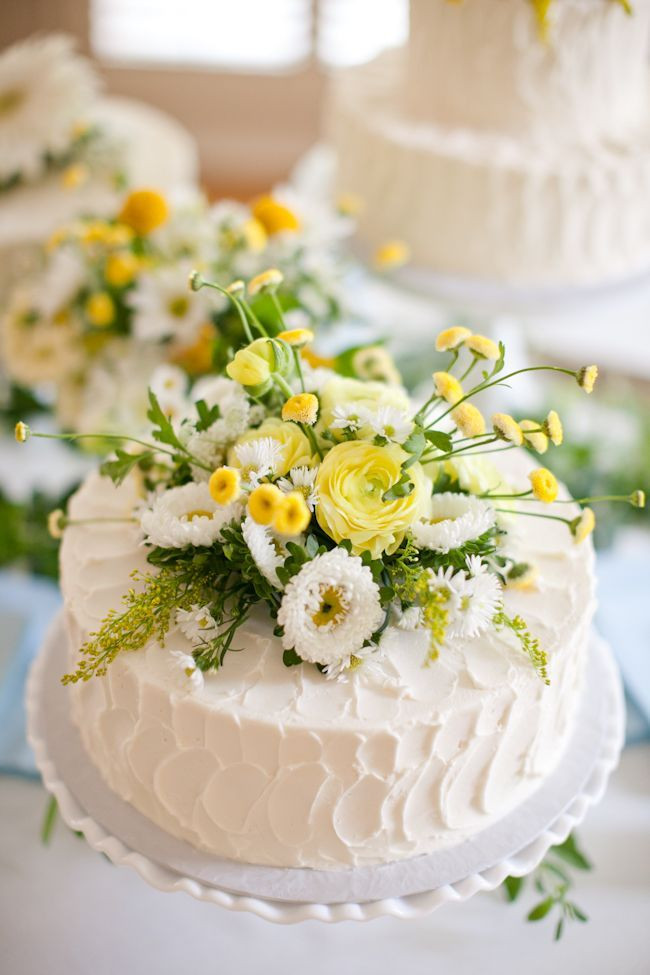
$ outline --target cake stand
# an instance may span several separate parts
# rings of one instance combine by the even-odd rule
[[[586,683],[573,733],[558,767],[526,802],[473,837],[438,853],[380,866],[328,871],[266,867],[236,863],[203,852],[161,830],[110,790],[84,751],[78,731],[69,717],[69,690],[59,682],[67,664],[68,648],[61,615],[56,617],[30,673],[27,689],[28,734],[45,786],[57,800],[62,817],[71,828],[83,833],[92,848],[105,854],[116,864],[130,866],[154,887],[165,892],[180,891],[231,910],[248,911],[273,922],[368,920],[382,916],[414,918],[426,915],[444,903],[465,900],[477,892],[497,888],[508,875],[522,876],[535,868],[551,846],[561,843],[604,793],[609,775],[617,763],[623,740],[624,708],[621,682],[609,647],[595,633],[591,635]]]

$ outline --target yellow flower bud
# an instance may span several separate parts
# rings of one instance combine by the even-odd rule
[[[483,416],[479,410],[472,404],[468,402],[463,402],[451,411],[451,417],[456,426],[464,436],[471,437],[479,437],[485,433],[485,421]]]
[[[490,360],[497,360],[500,354],[498,345],[494,341],[487,337],[479,334],[471,334],[464,342],[466,348],[479,358]]]
[[[272,268],[260,273],[250,280],[248,286],[248,291],[251,296],[255,296],[259,293],[276,290],[280,285],[284,279],[282,274],[278,269]]]
[[[498,438],[521,447],[524,438],[522,430],[518,423],[510,415],[502,413],[495,413],[492,417],[492,421],[493,429]]]
[[[545,432],[555,446],[561,445],[563,441],[563,429],[561,421],[556,411],[550,410],[546,419],[542,425]]]
[[[460,326],[455,326],[444,330],[437,336],[435,346],[437,351],[443,352],[457,349],[467,339],[471,337],[472,333],[470,329]]]
[[[215,470],[212,474],[209,480],[209,485],[210,495],[217,504],[222,505],[227,505],[236,500],[240,496],[241,490],[241,478],[240,471],[232,467],[224,466]]]
[[[101,328],[107,327],[111,325],[115,318],[115,307],[112,297],[106,292],[96,292],[87,299],[85,306],[85,314],[91,324],[96,327]]]
[[[300,230],[301,226],[299,218],[290,208],[276,200],[272,195],[266,194],[253,201],[251,208],[254,218],[258,221],[269,236],[284,232],[296,232]]]
[[[24,443],[28,439],[31,434],[29,426],[22,421],[18,421],[15,426],[15,437],[16,441],[20,443]]]
[[[546,503],[551,503],[557,498],[558,490],[558,483],[554,475],[548,470],[544,468],[539,468],[529,473],[529,479],[531,483],[533,494],[536,499]]]
[[[278,338],[284,341],[289,345],[296,348],[301,348],[305,345],[313,341],[314,337],[314,333],[309,329],[305,328],[295,328],[297,329],[285,330],[276,335]]]
[[[56,540],[62,539],[64,529],[66,525],[66,518],[65,513],[60,508],[49,513],[47,523],[49,536]]]
[[[576,374],[576,378],[579,386],[588,394],[592,392],[598,375],[598,369],[597,365],[591,365],[581,368]]]
[[[581,543],[593,532],[596,522],[593,510],[589,508],[584,508],[579,516],[574,519],[570,524],[571,531],[575,539],[576,543]]]
[[[536,584],[539,577],[539,570],[536,566],[526,565],[515,566],[519,571],[508,573],[506,584],[508,589],[523,591],[528,591],[536,588]]]
[[[635,507],[642,509],[645,508],[646,502],[646,496],[644,491],[640,489],[636,489],[630,496],[630,504]]]
[[[544,454],[548,448],[548,438],[544,432],[540,429],[540,423],[530,419],[526,419],[519,422],[519,426],[523,432],[525,442],[539,454]]]
[[[292,491],[284,497],[276,509],[273,519],[273,528],[279,535],[294,536],[299,534],[305,530],[311,521],[311,513],[303,494],[299,491]]]
[[[265,338],[258,338],[246,347],[238,351],[231,362],[226,367],[226,371],[229,377],[244,386],[259,386],[268,381],[275,367],[275,352],[272,342]]]
[[[312,393],[302,393],[290,397],[285,403],[282,408],[282,419],[285,421],[291,421],[304,424],[311,426],[315,423],[317,418],[319,405],[318,398]]]
[[[139,267],[139,263],[135,255],[128,251],[109,253],[104,270],[104,275],[107,283],[113,287],[121,288],[131,283],[137,272]]]
[[[245,284],[241,279],[237,279],[227,286],[226,289],[227,292],[235,297],[240,296],[244,294],[246,288]]]
[[[141,236],[147,235],[165,223],[168,218],[169,212],[168,205],[163,195],[153,189],[139,189],[130,193],[125,200],[119,215],[119,220]]]
[[[408,262],[410,258],[410,248],[404,241],[398,240],[392,240],[386,242],[377,249],[373,256],[373,263],[376,269],[381,270],[388,270],[402,266]]]
[[[259,524],[264,525],[270,525],[274,518],[278,508],[283,502],[285,497],[281,491],[276,485],[269,483],[264,483],[259,485],[250,494],[248,500],[248,512],[253,520]]]
[[[458,379],[449,373],[442,371],[432,373],[436,394],[447,402],[452,404],[457,402],[464,396],[462,386]]]

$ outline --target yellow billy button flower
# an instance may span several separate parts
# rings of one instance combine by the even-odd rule
[[[544,454],[548,448],[548,437],[540,428],[540,424],[534,420],[526,419],[519,422],[519,426],[523,432],[525,442],[539,454]]]
[[[257,294],[275,290],[279,287],[283,280],[283,275],[278,269],[270,268],[258,274],[249,281],[248,288],[249,295],[256,296]]]
[[[234,468],[226,466],[222,466],[214,471],[209,480],[209,488],[212,499],[218,504],[223,506],[227,505],[236,500],[240,496],[241,490],[241,476],[240,471]]]
[[[495,413],[492,417],[493,430],[498,438],[518,446],[523,445],[524,436],[521,427],[510,415],[502,413]]]
[[[85,313],[90,323],[95,327],[102,328],[110,326],[113,322],[115,318],[115,307],[112,297],[106,292],[96,292],[87,299],[85,306]]]
[[[291,421],[304,424],[311,426],[315,423],[318,415],[319,402],[317,397],[312,393],[301,393],[290,397],[284,404],[282,408],[282,419],[285,421]]]
[[[138,271],[139,265],[138,259],[133,254],[128,251],[116,252],[109,255],[106,261],[104,272],[105,279],[110,286],[120,288],[130,284]]]
[[[49,512],[47,523],[48,528],[48,532],[51,538],[58,540],[63,537],[63,532],[66,526],[67,519],[63,510],[59,509]]]
[[[557,498],[558,490],[558,483],[554,475],[547,468],[540,468],[533,471],[528,475],[531,483],[533,494],[536,499],[545,503],[551,503]]]
[[[464,394],[461,384],[457,378],[446,371],[433,372],[433,378],[436,394],[449,403],[455,403],[462,398]]]
[[[465,347],[479,358],[490,360],[496,360],[499,356],[499,347],[494,341],[487,337],[479,334],[472,334],[464,340]]]
[[[286,342],[290,347],[301,348],[314,340],[314,334],[310,329],[304,328],[295,328],[297,329],[286,330],[279,333],[276,337]]]
[[[275,352],[272,342],[266,338],[260,338],[255,340],[245,348],[238,350],[233,359],[226,367],[226,371],[229,377],[242,385],[251,387],[262,385],[268,381],[275,366]]]
[[[437,351],[443,352],[456,350],[467,339],[471,337],[472,333],[470,329],[462,326],[454,326],[444,330],[437,336],[435,346]]]
[[[559,416],[555,410],[550,410],[542,426],[544,431],[555,446],[561,445],[563,441],[563,427]]]
[[[262,525],[270,525],[274,519],[276,512],[285,499],[285,496],[277,486],[271,483],[264,483],[257,486],[250,494],[248,500],[248,512],[254,521]]]
[[[293,491],[283,497],[275,512],[273,520],[273,528],[279,534],[287,536],[296,536],[305,530],[311,521],[311,512],[301,491]]]
[[[262,226],[266,233],[270,236],[283,232],[298,232],[301,227],[300,219],[295,212],[268,193],[253,201],[251,208],[254,217]]]
[[[130,193],[125,200],[119,215],[119,221],[131,228],[137,235],[146,236],[165,223],[168,219],[169,211],[167,201],[161,193],[151,189],[139,189]]]
[[[18,421],[15,426],[15,437],[16,441],[20,443],[24,443],[29,437],[31,433],[29,426],[22,421]]]
[[[227,286],[225,290],[231,295],[235,297],[241,296],[245,293],[246,287],[244,281],[237,279]]]
[[[577,543],[583,542],[593,531],[595,527],[596,521],[594,513],[592,509],[587,507],[582,510],[581,514],[570,523],[570,529]]]
[[[645,508],[646,502],[646,496],[644,491],[640,489],[636,489],[630,496],[629,500],[631,505],[641,509]]]
[[[485,421],[483,416],[476,406],[468,402],[464,402],[455,407],[451,412],[451,417],[456,426],[465,437],[479,437],[485,433]]]
[[[597,365],[591,365],[581,368],[576,374],[576,378],[579,386],[588,394],[592,392],[598,376],[598,369]]]
[[[380,270],[387,270],[400,267],[407,263],[410,258],[410,248],[404,241],[398,240],[392,240],[386,242],[377,249],[373,256],[373,263],[375,267]]]

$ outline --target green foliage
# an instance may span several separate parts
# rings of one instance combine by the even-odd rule
[[[114,452],[115,456],[103,461],[100,467],[100,473],[105,476],[110,477],[114,484],[120,485],[131,472],[134,468],[142,466],[153,458],[153,452],[149,451],[142,454],[132,452],[128,452],[118,447]]]
[[[147,417],[153,426],[152,436],[156,441],[170,446],[182,452],[184,451],[184,447],[178,437],[170,420],[161,408],[157,398],[152,390],[148,389],[149,404],[149,408],[147,412]]]

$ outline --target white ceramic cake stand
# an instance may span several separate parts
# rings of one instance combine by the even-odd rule
[[[393,864],[349,870],[325,871],[252,866],[214,857],[164,832],[115,795],[106,785],[84,751],[78,731],[69,718],[69,691],[58,681],[67,664],[67,644],[61,617],[57,617],[31,670],[27,690],[28,734],[46,788],[56,797],[63,818],[70,828],[82,832],[93,849],[105,853],[115,864],[131,866],[153,887],[165,891],[180,891],[232,910],[249,911],[272,922],[367,920],[386,915],[407,919],[426,915],[444,903],[465,900],[477,892],[497,888],[507,875],[524,875],[535,868],[551,846],[562,842],[603,794],[609,775],[617,763],[623,740],[624,708],[620,678],[609,647],[594,633],[590,643],[586,685],[574,731],[559,766],[530,799],[473,838],[441,852]]]

